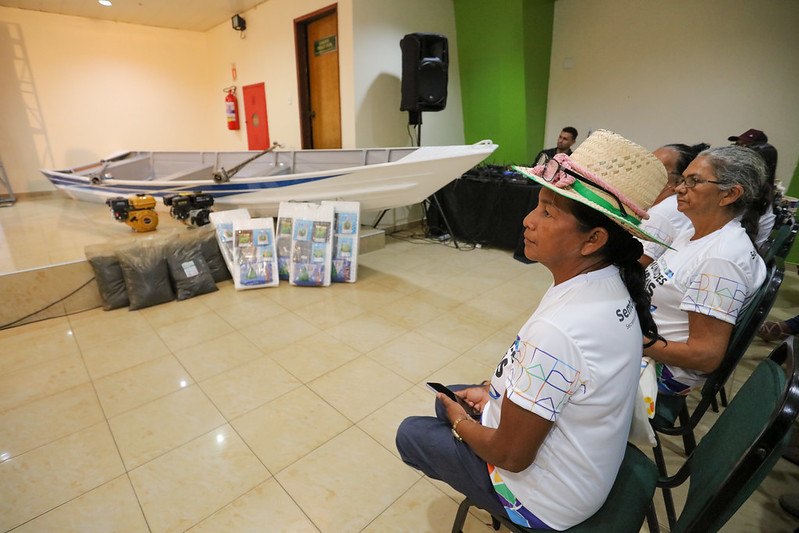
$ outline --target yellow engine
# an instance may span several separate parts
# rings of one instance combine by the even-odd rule
[[[111,209],[112,214],[117,221],[124,222],[137,232],[146,232],[156,230],[158,223],[158,214],[154,209],[156,205],[156,201],[153,196],[145,194],[139,194],[130,198],[118,197],[106,199],[106,203]]]

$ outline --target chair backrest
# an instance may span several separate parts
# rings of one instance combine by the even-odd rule
[[[799,411],[799,351],[794,337],[790,337],[774,350],[771,358],[761,361],[755,370],[711,428],[675,477],[680,476],[687,468],[690,482],[685,506],[677,521],[671,529],[671,533],[694,532],[711,532],[719,530],[759,485],[780,457],[790,437],[790,431]],[[771,359],[785,354],[789,370],[787,381],[783,369]]]
[[[799,227],[799,223],[790,222],[780,225],[773,230],[771,235],[759,251],[764,261],[768,263],[772,259],[776,257],[786,258],[795,240]]]
[[[739,316],[734,327],[723,359],[718,368],[709,375],[702,389],[702,398],[712,400],[725,384],[731,374],[744,355],[759,329],[773,306],[784,276],[784,264],[781,258],[773,258],[767,264],[767,274],[764,281],[747,306]]]

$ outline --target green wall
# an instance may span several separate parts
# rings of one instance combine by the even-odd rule
[[[490,138],[500,146],[487,161],[496,164],[529,164],[542,147],[546,116],[548,81],[554,11],[554,0],[454,0],[465,139],[467,144]]]

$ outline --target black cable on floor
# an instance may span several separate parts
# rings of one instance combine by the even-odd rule
[[[89,280],[73,291],[67,294],[61,298],[36,311],[18,319],[6,324],[0,326],[0,330],[8,329],[16,324],[36,315],[65,300],[79,291],[85,287],[90,283],[95,280],[95,276],[92,276]]]

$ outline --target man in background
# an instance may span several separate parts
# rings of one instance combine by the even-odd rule
[[[745,132],[737,136],[731,136],[727,139],[736,145],[748,147],[754,150],[762,156],[766,163],[770,174],[769,178],[773,183],[777,164],[777,151],[775,147],[768,143],[768,137],[763,131],[755,129],[750,129]]]
[[[558,138],[556,147],[554,148],[543,150],[536,156],[534,162],[538,163],[542,156],[545,155],[550,158],[559,153],[565,153],[567,156],[572,154],[571,146],[575,144],[578,133],[574,127],[568,126],[563,128]]]

